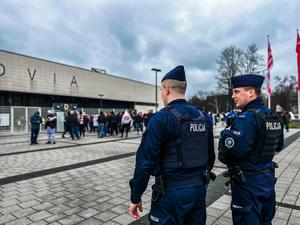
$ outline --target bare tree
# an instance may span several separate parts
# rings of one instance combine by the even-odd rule
[[[278,104],[284,108],[285,109],[289,111],[293,109],[294,108],[292,107],[297,105],[297,80],[295,76],[287,76],[281,77],[277,76],[273,79],[275,79],[277,83],[277,86],[275,87],[275,91],[271,95],[274,96],[273,104]]]
[[[226,96],[223,94],[212,91],[211,92],[205,91],[200,91],[197,93],[189,99],[189,102],[193,105],[204,111],[209,111],[218,113],[222,110],[223,111],[225,111],[226,100]]]
[[[211,91],[209,95],[210,97],[210,102],[209,100],[208,104],[214,107],[214,113],[215,111],[218,115],[221,106],[221,102],[219,96],[221,94],[216,93],[212,91],[212,93]]]
[[[218,69],[218,74],[217,78],[218,86],[220,89],[226,93],[228,93],[228,90],[232,88],[231,87],[230,79],[234,76],[239,73],[240,69],[240,65],[243,64],[243,51],[240,49],[233,46],[225,48],[224,48],[218,60],[217,59]]]
[[[262,55],[258,53],[258,49],[256,45],[256,44],[252,43],[254,44],[249,45],[245,53],[244,52],[243,72],[241,73],[246,74],[254,74],[263,69],[265,66],[263,63],[263,57]]]
[[[218,74],[216,78],[219,90],[228,95],[227,104],[227,110],[232,109],[233,105],[231,99],[232,91],[231,78],[239,74],[253,74],[257,72],[261,69],[263,59],[261,55],[258,53],[258,49],[255,44],[250,44],[245,52],[241,49],[234,46],[224,48],[216,62],[217,62],[218,66]]]
[[[238,74],[240,71],[241,65],[243,65],[243,54],[244,54],[242,50],[233,46],[229,47],[224,48],[220,55],[218,61],[217,59],[218,69],[218,73],[217,77],[216,77],[219,90],[228,95],[227,105],[227,109],[232,108],[231,93],[232,93],[231,78]]]
[[[191,104],[204,111],[207,109],[206,106],[206,100],[208,93],[205,91],[199,91],[189,99],[190,104]]]

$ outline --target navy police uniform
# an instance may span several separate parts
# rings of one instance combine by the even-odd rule
[[[258,97],[254,100],[249,102],[233,122],[231,127],[222,131],[219,146],[219,153],[218,157],[220,161],[228,165],[229,173],[227,173],[231,178],[231,182],[232,200],[231,204],[233,224],[244,225],[242,224],[253,225],[269,225],[274,217],[275,211],[275,189],[274,164],[272,161],[274,154],[283,148],[283,125],[278,117],[269,109],[265,106],[260,97]],[[261,87],[264,77],[256,75],[243,75],[232,78],[232,82],[233,88],[246,87]]]
[[[206,220],[206,207],[205,203],[206,191],[206,186],[202,174],[208,167],[213,168],[215,157],[213,141],[213,135],[212,124],[208,120],[207,115],[190,105],[183,99],[176,99],[168,104],[165,108],[154,114],[151,118],[144,134],[136,156],[136,164],[133,178],[130,182],[131,192],[131,202],[136,204],[141,202],[141,196],[147,187],[150,176],[155,176],[155,183],[152,187],[153,192],[152,197],[151,208],[148,217],[151,224],[205,224]],[[185,81],[185,75],[183,66],[178,66],[165,75],[162,81],[169,79]]]

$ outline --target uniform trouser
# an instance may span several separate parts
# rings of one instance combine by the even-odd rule
[[[166,189],[166,196],[161,196],[155,201],[152,197],[151,208],[148,217],[150,224],[179,225],[205,225],[206,221],[206,204],[205,200],[206,196],[206,187],[203,182],[199,182],[199,183],[174,186],[168,186]],[[156,194],[153,192],[153,196]]]
[[[48,141],[53,142],[55,142],[55,128],[53,128],[47,127],[48,139]]]
[[[39,129],[31,129],[31,142],[32,144],[37,143],[37,138],[39,133]]]
[[[275,212],[275,203],[274,176],[270,173],[263,173],[265,174],[258,175],[246,176],[246,183],[241,183],[235,184],[231,187],[232,195],[232,200],[231,205],[233,224],[236,225],[271,225]]]

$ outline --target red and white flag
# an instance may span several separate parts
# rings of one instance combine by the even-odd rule
[[[297,32],[297,37],[296,50],[297,56],[298,72],[298,90],[300,90],[300,39],[298,31]]]
[[[269,40],[268,41],[268,57],[267,72],[267,91],[270,96],[271,94],[271,87],[270,83],[271,77],[270,72],[273,65],[273,58],[272,54],[271,47]]]

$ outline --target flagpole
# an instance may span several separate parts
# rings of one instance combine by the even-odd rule
[[[298,119],[300,119],[300,112],[299,114],[300,110],[300,100],[299,102],[300,98],[300,92],[298,89]],[[299,80],[298,81],[299,83]]]
[[[298,119],[300,119],[300,93],[299,86],[300,88],[299,81],[300,83],[299,78],[300,73],[299,75],[298,73],[298,88],[297,87],[298,91]],[[298,29],[296,29],[297,35],[297,40],[298,42],[299,32],[298,34]],[[296,53],[297,51],[297,49],[298,43],[296,43]],[[299,73],[299,69],[298,68],[300,65],[297,65],[298,72]],[[297,52],[297,60],[299,56],[298,57],[299,52],[298,54]]]
[[[268,89],[269,91],[270,82],[269,78],[270,70],[268,66],[266,67],[268,67],[267,74],[267,80],[268,78],[267,85],[267,91]],[[268,90],[267,93],[268,91],[268,108],[272,109],[271,108],[271,94]],[[269,35],[267,35],[268,48],[269,50]],[[268,60],[269,58],[269,52],[268,54]],[[268,61],[267,64],[269,63]]]

